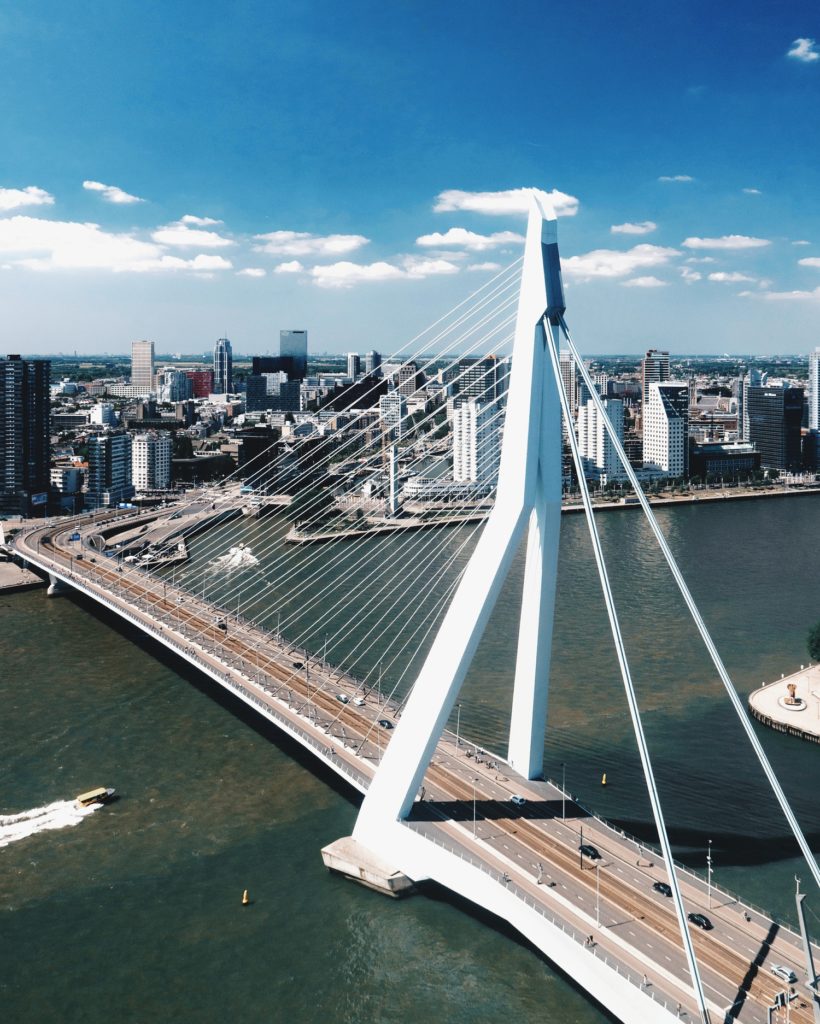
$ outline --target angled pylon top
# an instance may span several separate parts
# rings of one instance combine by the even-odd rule
[[[546,194],[534,189],[532,193],[533,212],[540,218],[541,229],[540,233],[547,302],[545,314],[552,324],[557,325],[566,308],[564,297],[558,245],[557,220],[554,210]]]

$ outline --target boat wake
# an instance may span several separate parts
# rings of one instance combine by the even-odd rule
[[[98,810],[101,804],[94,804],[84,807],[79,807],[75,800],[63,800],[12,815],[0,815],[0,848],[44,831],[60,829],[77,825],[86,817]]]
[[[242,544],[229,548],[228,552],[213,559],[206,571],[210,574],[230,574],[235,572],[254,568],[259,565],[259,560],[252,552],[249,546]]]

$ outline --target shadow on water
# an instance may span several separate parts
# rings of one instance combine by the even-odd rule
[[[69,598],[98,620],[131,642],[204,695],[208,697],[284,754],[354,806],[361,804],[362,795],[342,777],[328,767],[288,734],[254,710],[176,653],[85,595],[70,594]]]

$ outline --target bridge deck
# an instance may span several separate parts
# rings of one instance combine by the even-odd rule
[[[566,799],[566,819],[562,817],[562,792],[551,783],[524,780],[500,760],[445,732],[426,774],[421,797],[405,827],[473,866],[556,925],[590,955],[604,961],[646,994],[686,1020],[698,1020],[671,902],[651,887],[667,875],[660,857]],[[226,688],[281,727],[362,793],[368,786],[392,733],[377,724],[383,717],[395,722],[400,709],[364,690],[360,681],[293,648],[252,623],[224,613],[189,593],[135,569],[118,569],[100,555],[72,561],[68,538],[77,524],[35,527],[16,539],[17,552],[120,614],[200,668]],[[800,979],[790,1018],[797,1024],[812,1022],[801,943],[797,934],[713,886],[710,907],[704,880],[686,871],[681,880],[687,910],[708,914],[715,926],[711,932],[692,930],[713,1019],[765,1024],[775,994],[787,987],[770,973],[772,963],[786,964]],[[594,844],[602,856],[596,863],[580,857],[580,842]],[[513,793],[527,798],[523,808],[509,803]],[[362,707],[352,704],[354,697],[364,698]],[[349,704],[338,701],[337,694],[348,696]]]

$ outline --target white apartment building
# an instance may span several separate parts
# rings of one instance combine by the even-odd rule
[[[113,426],[117,423],[113,403],[105,402],[100,402],[91,407],[90,418],[90,423],[95,425],[108,426]]]
[[[499,411],[497,403],[470,399],[455,405],[453,412],[453,478],[456,483],[471,483],[488,490],[496,486],[499,472],[501,435]]]
[[[605,483],[612,480],[626,479],[626,474],[618,457],[613,443],[607,431],[604,420],[591,398],[579,408],[578,419],[578,437],[580,453],[583,460],[585,475]],[[623,442],[624,408],[622,399],[605,399],[603,403],[608,417],[614,428],[619,441]]]
[[[809,429],[813,431],[820,431],[820,347],[816,347],[809,355],[808,393],[809,415]]]
[[[170,437],[164,434],[150,433],[134,434],[132,446],[132,481],[136,491],[144,491],[170,487],[171,475],[172,442]]]
[[[644,469],[656,474],[677,477],[688,475],[689,386],[687,382],[666,381],[662,383],[649,383],[648,401],[644,409],[643,426],[643,455]]]
[[[379,398],[379,413],[383,431],[390,433],[392,440],[399,440],[403,437],[407,414],[407,405],[405,397],[397,391],[393,391]]]

